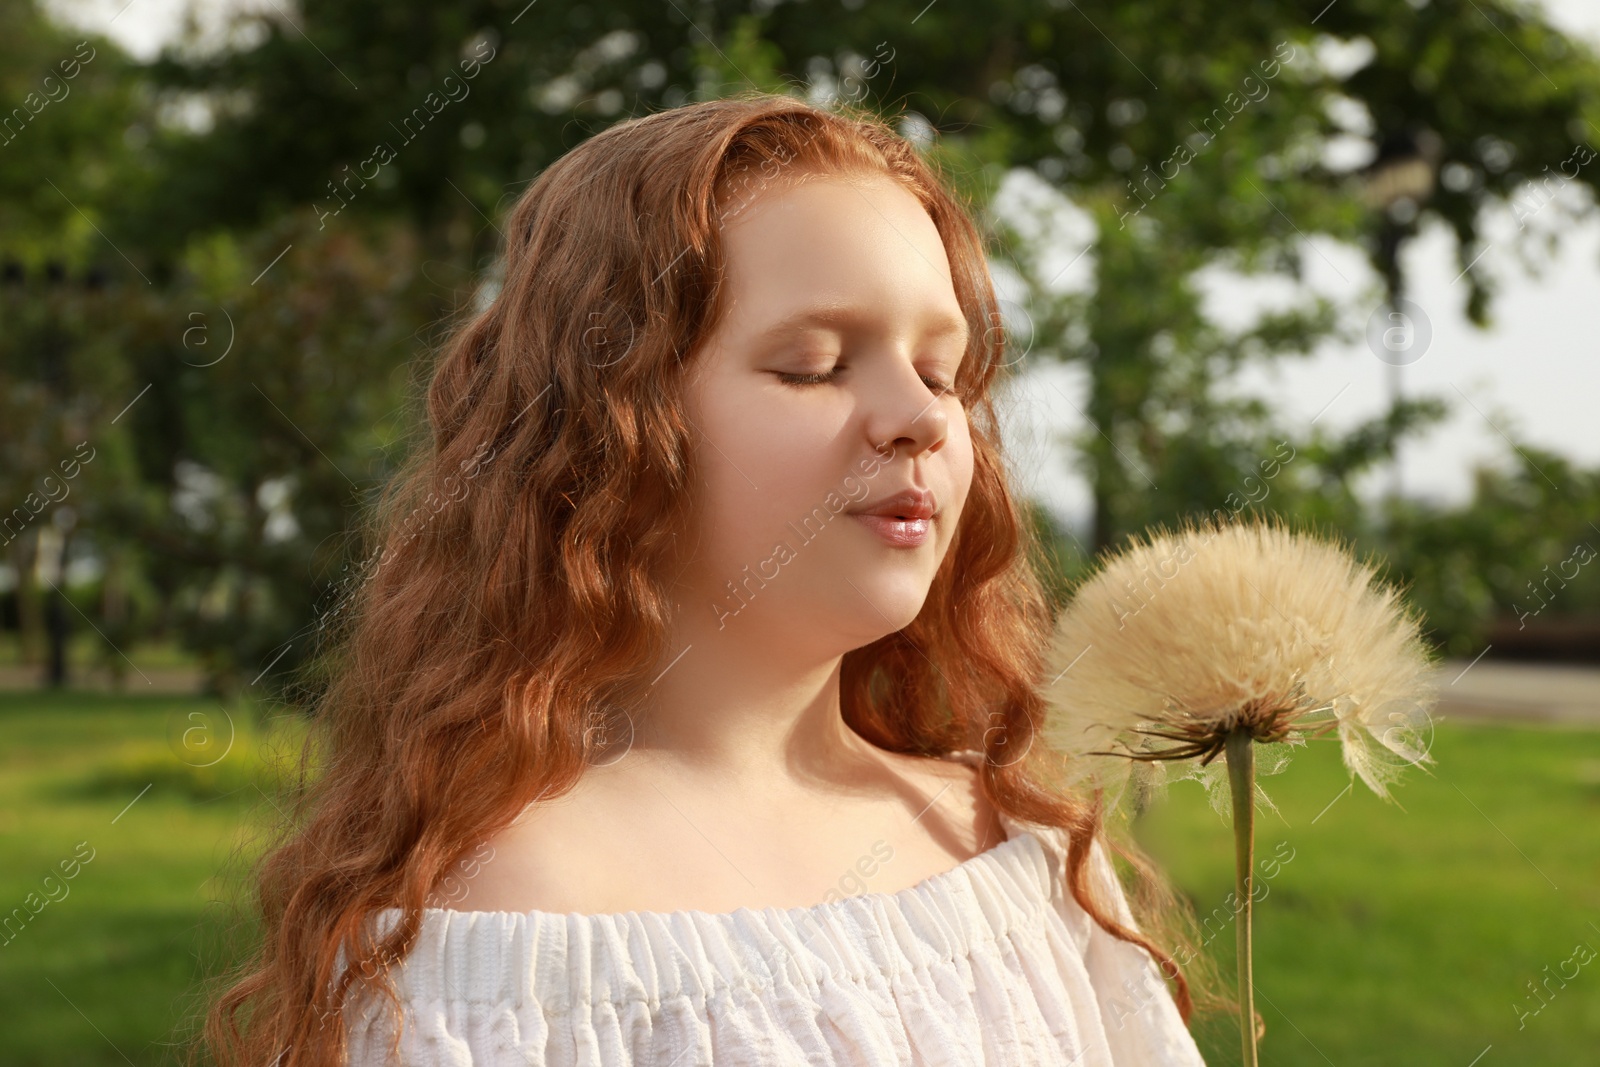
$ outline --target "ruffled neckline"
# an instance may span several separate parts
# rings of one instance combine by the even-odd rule
[[[889,980],[973,952],[1021,927],[1035,929],[1041,913],[1053,903],[1061,859],[1047,829],[1017,820],[998,812],[1006,840],[901,890],[862,893],[802,907],[743,907],[722,913],[699,910],[607,912],[487,911],[423,908],[417,941],[393,977],[402,1000],[540,1004],[549,1012],[604,1000],[618,1004],[686,996],[699,1001],[734,988],[816,987],[825,982]],[[388,933],[404,914],[398,907],[375,912],[378,937]]]
[[[553,1012],[605,1000],[617,1004],[680,997],[702,1000],[736,988],[756,990],[780,986],[815,988],[826,981],[892,980],[981,949],[1020,927],[1032,929],[1051,902],[1055,866],[1043,842],[1031,832],[1023,832],[961,863],[903,890],[860,894],[803,908],[743,907],[730,912],[638,911],[591,914],[423,909],[417,942],[394,977],[402,1000],[501,1004],[538,1003]],[[399,908],[377,912],[378,936],[388,933],[402,916]]]
[[[888,903],[917,892],[936,888],[940,882],[970,874],[970,868],[980,864],[995,862],[1022,838],[1032,838],[1034,849],[1044,849],[1037,835],[1042,828],[1018,820],[999,810],[997,816],[1007,838],[946,870],[935,873],[908,887],[898,890],[853,894],[838,900],[786,908],[771,906],[744,906],[724,912],[710,912],[699,909],[660,911],[644,909],[593,913],[570,911],[461,909],[430,907],[421,909],[425,921],[438,922],[451,916],[514,917],[538,918],[543,920],[638,921],[642,919],[669,920],[678,916],[694,916],[697,920],[726,919],[744,912],[785,914],[796,917],[845,904],[851,900]],[[948,758],[971,765],[984,757],[976,749],[953,752]],[[385,908],[380,915],[400,914],[401,908]]]
[[[852,901],[889,904],[915,894],[938,890],[942,882],[970,876],[975,867],[1002,861],[1007,852],[1027,847],[1023,841],[1031,841],[1036,850],[1041,847],[1034,832],[1002,813],[997,813],[1008,834],[1006,839],[945,870],[935,873],[908,887],[898,890],[857,893],[834,900],[792,907],[762,906],[742,906],[727,911],[711,912],[699,909],[680,909],[665,911],[643,909],[593,913],[572,911],[459,909],[431,907],[421,909],[425,922],[463,916],[505,919],[519,917],[553,920],[603,921],[612,923],[648,919],[663,921],[682,916],[691,916],[698,920],[725,920],[741,913],[773,913],[798,917],[838,907]],[[385,908],[379,914],[400,914],[400,908]]]

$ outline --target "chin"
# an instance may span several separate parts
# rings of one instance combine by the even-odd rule
[[[845,586],[853,599],[853,612],[861,623],[881,637],[911,624],[922,610],[928,596],[931,579],[910,572],[894,573],[888,568],[880,568],[872,572],[850,577],[855,589]]]

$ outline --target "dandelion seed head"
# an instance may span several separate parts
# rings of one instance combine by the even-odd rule
[[[1291,531],[1280,519],[1224,524],[1204,523],[1151,532],[1112,557],[1078,589],[1059,620],[1044,694],[1052,709],[1044,731],[1051,742],[1080,759],[1081,773],[1118,796],[1132,784],[1131,799],[1140,805],[1170,777],[1164,770],[1141,771],[1130,784],[1131,763],[1193,760],[1181,776],[1200,778],[1226,805],[1223,744],[1230,731],[1245,729],[1257,743],[1258,775],[1281,769],[1293,747],[1329,733],[1338,738],[1346,768],[1382,798],[1405,767],[1427,763],[1434,692],[1430,658],[1417,618],[1371,565],[1360,562],[1341,543]]]

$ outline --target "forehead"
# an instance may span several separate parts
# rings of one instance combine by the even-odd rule
[[[921,327],[947,332],[966,331],[966,319],[956,295],[945,246],[929,214],[911,192],[889,176],[809,175],[797,180],[774,183],[754,194],[722,228],[727,324],[733,328],[798,331],[842,327],[875,319],[915,320]]]

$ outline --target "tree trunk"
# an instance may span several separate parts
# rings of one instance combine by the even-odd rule
[[[106,559],[102,590],[101,612],[107,634],[112,636],[120,646],[129,636],[127,595],[125,575],[126,565],[126,550],[122,545],[112,544],[105,551]],[[113,647],[107,660],[113,692],[125,692],[128,667],[128,660]]]
[[[20,662],[24,667],[42,664],[44,656],[45,630],[43,608],[36,571],[38,555],[38,531],[25,531],[11,542],[11,559],[17,578],[16,596],[18,616]]]
[[[70,606],[66,601],[65,570],[70,533],[56,531],[51,527],[52,536],[43,538],[40,547],[40,562],[48,565],[48,570],[43,575],[53,587],[46,598],[45,625],[49,653],[45,681],[46,685],[55,689],[64,688],[67,682],[67,648],[71,633]]]

